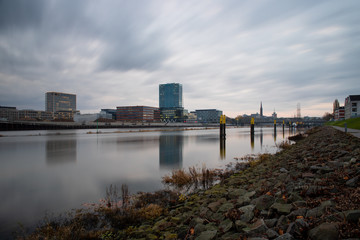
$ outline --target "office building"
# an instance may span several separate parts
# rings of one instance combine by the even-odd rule
[[[219,123],[221,115],[222,115],[222,111],[215,109],[203,109],[201,110],[195,110],[198,122],[203,123]]]
[[[13,121],[18,120],[19,116],[19,114],[18,110],[14,107],[0,106],[0,121]]]
[[[160,114],[159,109],[155,107],[141,106],[123,106],[121,107],[117,107],[116,119],[117,121],[132,122],[159,122],[160,120]]]
[[[100,115],[101,113],[101,115],[105,115],[108,116],[110,114],[112,116],[111,119],[116,120],[116,117],[117,109],[101,109]],[[105,117],[107,118],[109,117]]]
[[[349,95],[345,100],[345,119],[360,117],[360,95]]]
[[[186,110],[184,110],[183,106],[182,89],[182,85],[178,83],[170,83],[166,84],[159,84],[159,99],[160,115],[161,121],[166,122],[183,122],[186,117]]]
[[[18,111],[19,115],[19,120],[32,121],[36,121],[49,120],[47,121],[53,120],[54,116],[55,115],[51,112],[42,111],[36,110],[28,110],[24,109],[26,110],[20,110]]]
[[[73,119],[74,114],[77,112],[76,109],[76,96],[75,94],[71,94],[58,92],[47,92],[45,102],[46,102],[45,111],[55,113],[53,118],[62,119]]]
[[[74,94],[63,93],[57,92],[47,92],[46,95],[46,107],[45,111],[49,112],[70,111],[75,112],[76,110],[76,95]]]
[[[182,85],[178,83],[169,83],[167,84],[160,84],[159,87],[159,105],[160,109],[165,108],[181,108],[183,107],[182,94]]]

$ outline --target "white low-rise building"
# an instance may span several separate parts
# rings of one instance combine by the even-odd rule
[[[349,95],[345,100],[345,119],[360,117],[360,95]]]

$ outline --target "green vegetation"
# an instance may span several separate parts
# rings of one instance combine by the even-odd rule
[[[345,127],[344,126],[346,122],[348,128],[355,129],[360,129],[360,118],[353,118],[349,119],[340,121],[328,122],[327,121],[326,125],[333,126]]]

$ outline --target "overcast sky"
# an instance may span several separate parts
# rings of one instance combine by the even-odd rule
[[[325,1],[303,0],[208,1],[194,0],[165,1],[141,0],[115,1],[86,0],[0,0],[0,105],[28,109],[45,110],[45,94],[48,90],[77,94],[77,107],[82,113],[97,112],[102,108],[114,108],[118,106],[133,105],[159,106],[158,84],[177,82],[183,85],[183,106],[190,111],[197,109],[215,108],[221,110],[230,117],[258,112],[262,100],[265,115],[271,115],[275,108],[279,117],[293,116],[296,112],[297,102],[301,104],[301,116],[319,116],[332,111],[332,103],[337,97],[342,105],[346,96],[360,93],[360,0]]]

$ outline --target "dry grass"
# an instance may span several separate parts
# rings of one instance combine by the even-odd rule
[[[183,170],[185,169],[173,170],[170,175],[166,175],[162,178],[162,182],[166,185],[171,186],[175,188],[180,191],[185,191],[186,192],[192,189],[199,189],[199,183],[201,183],[202,188],[205,189],[211,187],[215,180],[217,180],[221,173],[217,170],[211,169],[207,169],[204,165],[201,170],[194,167],[189,167],[188,171]]]

